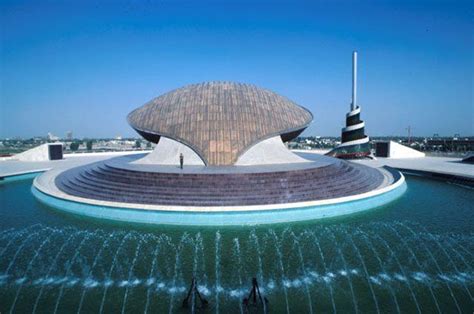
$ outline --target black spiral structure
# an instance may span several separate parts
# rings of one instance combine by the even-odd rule
[[[347,144],[349,145],[354,144],[355,141],[359,141],[363,140],[364,142],[368,142],[368,138],[365,134],[365,124],[360,118],[360,108],[359,106],[354,110],[350,111],[346,116],[346,127],[342,129],[342,141],[341,139],[342,144]]]
[[[357,52],[353,52],[353,72],[352,95],[351,111],[346,114],[346,127],[342,128],[341,143],[334,149],[330,151],[327,155],[343,159],[353,159],[364,158],[370,155],[369,137],[365,133],[365,123],[360,118],[360,107],[356,104],[357,94]]]

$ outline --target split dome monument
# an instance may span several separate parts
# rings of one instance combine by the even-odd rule
[[[153,152],[112,158],[107,160],[76,167],[50,170],[35,179],[33,191],[38,199],[60,210],[98,218],[143,223],[189,225],[229,225],[275,223],[308,220],[348,214],[381,206],[400,196],[406,189],[404,178],[399,172],[389,168],[373,168],[318,154],[290,152],[284,143],[296,137],[311,123],[313,116],[308,110],[273,92],[253,85],[230,82],[207,82],[187,86],[171,91],[152,100],[128,114],[128,122],[143,138],[158,144]],[[180,155],[184,160],[184,168],[180,169]]]

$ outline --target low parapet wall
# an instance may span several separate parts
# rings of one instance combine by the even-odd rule
[[[406,185],[403,175],[398,181],[384,188],[359,195],[304,204],[294,204],[294,207],[278,207],[277,205],[264,209],[264,206],[240,207],[240,210],[210,211],[202,210],[195,210],[191,208],[183,208],[174,210],[164,209],[151,209],[126,207],[115,207],[104,205],[83,203],[77,200],[69,200],[55,197],[42,191],[36,178],[32,192],[39,201],[51,207],[61,211],[92,218],[146,224],[212,226],[252,225],[285,223],[329,218],[353,214],[382,206],[400,197],[406,191]]]

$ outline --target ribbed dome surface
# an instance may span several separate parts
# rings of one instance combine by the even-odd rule
[[[284,140],[295,137],[305,129],[312,120],[312,115],[309,111],[286,98],[268,90],[246,84],[227,82],[209,82],[186,86],[167,93],[152,100],[143,106],[131,112],[128,116],[128,121],[133,128],[147,139],[156,142],[163,136],[176,140],[191,147],[204,161],[208,165],[229,165],[234,164],[239,156],[252,145],[270,136],[281,135]]]

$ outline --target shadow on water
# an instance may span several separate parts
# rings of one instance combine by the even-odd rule
[[[0,312],[178,312],[190,286],[192,278],[196,279],[197,289],[208,302],[208,312],[246,312],[242,300],[252,288],[252,278],[256,277],[261,292],[269,301],[267,310],[278,312],[444,312],[470,312],[474,305],[474,236],[471,230],[473,193],[463,188],[409,177],[407,194],[383,208],[347,217],[287,225],[224,228],[168,227],[121,224],[80,218],[55,212],[35,201],[29,190],[32,181],[19,182],[1,187],[0,274]],[[194,304],[182,312],[200,311]]]

